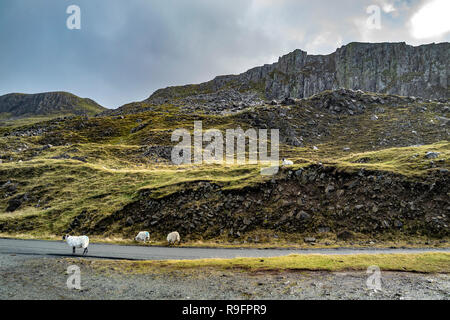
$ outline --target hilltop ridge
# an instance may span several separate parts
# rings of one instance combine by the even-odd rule
[[[0,114],[3,118],[35,116],[66,115],[94,115],[107,109],[93,100],[86,98],[82,98],[67,92],[46,92],[44,93],[30,94],[16,93],[12,93],[0,96]]]
[[[450,42],[417,46],[411,46],[403,42],[397,43],[368,43],[352,42],[327,55],[310,55],[305,51],[298,49],[279,58],[278,62],[253,68],[243,73],[236,75],[217,76],[213,80],[199,84],[169,87],[155,91],[145,102],[150,103],[163,103],[169,100],[201,94],[216,92],[223,89],[233,89],[243,92],[253,91],[259,93],[267,99],[302,98],[311,96],[325,90],[331,90],[342,88],[372,92],[436,99],[449,97],[448,81]]]

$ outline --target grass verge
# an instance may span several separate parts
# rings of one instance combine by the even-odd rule
[[[391,248],[450,248],[450,239],[446,238],[445,240],[439,239],[431,240],[422,236],[423,237],[409,238],[404,240],[386,241],[380,241],[372,243],[365,241],[354,242],[352,241],[334,241],[325,239],[321,239],[314,244],[290,241],[283,239],[278,239],[277,241],[256,243],[235,243],[222,240],[199,240],[185,241],[177,247],[186,248],[235,248],[258,249],[325,249],[348,248],[376,248],[380,249]],[[136,241],[132,239],[128,239],[112,236],[108,237],[96,236],[89,236],[90,243],[107,244],[134,246],[159,247],[167,246],[166,240],[158,241],[152,240],[146,243]],[[62,235],[46,234],[35,235],[30,233],[4,233],[0,232],[0,238],[8,239],[33,240],[61,241]]]
[[[101,271],[105,270],[131,274],[146,273],[164,271],[185,270],[203,268],[212,268],[217,270],[256,271],[335,271],[358,270],[365,271],[369,266],[376,265],[383,271],[395,271],[429,273],[450,273],[450,253],[435,252],[437,253],[405,254],[366,254],[344,255],[324,255],[320,254],[300,255],[291,255],[279,257],[263,258],[206,259],[188,260],[144,261],[133,261],[89,260],[85,259],[81,262]]]

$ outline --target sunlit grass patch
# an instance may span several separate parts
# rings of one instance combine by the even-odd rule
[[[268,271],[272,270],[283,271],[300,271],[304,270],[313,271],[328,271],[332,272],[350,270],[366,270],[370,266],[377,265],[382,271],[396,271],[430,273],[450,273],[450,253],[435,252],[437,253],[405,254],[365,254],[343,255],[327,255],[317,254],[297,255],[297,254],[279,257],[216,259],[149,261],[112,261],[104,260],[93,263],[89,260],[84,260],[85,264],[89,264],[97,269],[107,269],[125,273],[146,273],[158,271],[163,272],[177,270],[208,268],[223,270]]]
[[[365,168],[375,170],[387,171],[402,174],[408,176],[420,175],[434,169],[430,165],[430,161],[441,161],[438,168],[447,168],[449,163],[450,153],[450,142],[446,141],[443,141],[429,145],[394,148],[390,148],[377,151],[352,154],[339,159],[336,163],[339,166],[345,168]],[[439,156],[434,159],[428,159],[425,157],[427,152],[438,152]]]

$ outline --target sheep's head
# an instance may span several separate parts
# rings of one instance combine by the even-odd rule
[[[62,239],[65,240],[71,235],[67,234],[63,236]]]

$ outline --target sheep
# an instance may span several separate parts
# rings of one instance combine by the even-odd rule
[[[140,232],[139,232],[135,238],[135,241],[143,241],[145,244],[146,240],[150,240],[150,235],[148,231],[142,231]]]
[[[174,244],[177,242],[180,243],[180,237],[179,233],[175,231],[176,232],[173,232],[169,233],[167,237],[167,241],[169,245]]]
[[[68,235],[63,236],[63,240],[65,240],[69,246],[73,248],[73,250],[72,254],[75,254],[75,249],[78,248],[84,248],[83,255],[87,254],[88,252],[89,238],[88,236],[71,236],[67,234]]]
[[[282,166],[293,165],[293,161],[289,160],[288,161],[285,157],[284,159],[283,157]]]

